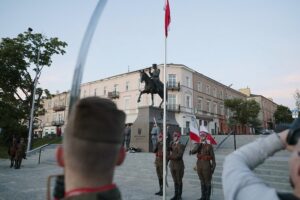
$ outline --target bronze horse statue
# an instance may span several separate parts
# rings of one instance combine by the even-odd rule
[[[159,108],[160,108],[164,100],[164,95],[163,91],[164,85],[159,80],[159,88],[156,88],[156,86],[153,81],[147,74],[144,70],[140,70],[140,83],[145,82],[145,85],[144,90],[140,91],[140,94],[138,98],[137,102],[140,102],[141,95],[146,93],[147,94],[151,94],[152,103],[151,106],[155,105],[154,104],[153,98],[153,94],[158,94],[161,98],[162,100],[159,106]]]

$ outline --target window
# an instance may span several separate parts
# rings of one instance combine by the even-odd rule
[[[202,98],[200,97],[198,97],[197,102],[197,110],[200,111],[202,110]]]
[[[224,106],[222,104],[220,107],[220,114],[223,115],[224,115]]]
[[[213,103],[213,107],[212,112],[216,114],[217,114],[217,104],[215,103]]]
[[[104,86],[103,95],[107,95],[106,94],[107,90],[106,92],[107,88],[105,87]]]
[[[129,81],[126,81],[126,83],[125,90],[128,91],[129,89]]]
[[[189,87],[190,87],[190,77],[186,76],[186,86]]]
[[[212,90],[212,95],[215,97],[217,97],[216,93],[216,89],[215,86]]]
[[[169,74],[168,77],[168,86],[172,87],[176,87],[176,75],[174,74]]]
[[[130,97],[129,99],[128,97],[124,99],[124,108],[125,110],[129,109],[130,103]]]
[[[86,90],[84,90],[83,98],[84,97],[86,97]]]
[[[174,94],[168,94],[168,108],[172,110],[175,110],[176,108],[176,95]]]
[[[219,94],[219,98],[222,99],[223,99],[223,91],[221,90]]]
[[[118,84],[115,84],[114,87],[114,88],[115,93],[118,89]]]
[[[206,93],[209,94],[210,94],[210,86],[208,84],[206,87]]]
[[[191,108],[191,98],[188,94],[186,97],[186,106],[187,108]]]
[[[94,96],[97,96],[97,88],[95,88],[94,91]]]
[[[199,80],[197,83],[197,90],[200,92],[202,92],[202,84]]]
[[[207,112],[210,112],[210,101],[207,101]]]

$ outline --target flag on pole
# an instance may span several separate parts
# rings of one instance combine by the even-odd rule
[[[211,133],[210,135],[207,129],[204,125],[201,124],[200,129],[200,135],[205,134],[206,136],[206,138],[207,142],[208,142],[213,145],[217,145],[217,144],[216,140],[212,137]]]
[[[170,9],[169,2],[170,1],[166,0],[165,7],[165,35],[167,38],[168,34],[168,28],[171,22]]]
[[[200,143],[200,133],[198,128],[196,127],[198,127],[196,123],[196,118],[192,118],[192,122],[190,128],[190,132],[189,137],[190,135],[190,140],[195,143]]]

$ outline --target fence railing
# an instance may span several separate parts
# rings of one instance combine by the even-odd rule
[[[236,140],[235,136],[234,131],[231,131],[220,143],[216,146],[215,150],[219,149],[226,140],[233,134],[234,134],[234,148],[236,149],[236,141],[235,140]]]
[[[27,151],[26,155],[29,156],[33,155],[37,153],[39,153],[38,165],[39,164],[40,164],[41,155],[42,149],[52,144],[46,144],[44,145],[43,145],[32,150],[28,151]]]

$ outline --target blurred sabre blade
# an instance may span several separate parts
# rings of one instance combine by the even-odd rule
[[[80,93],[80,87],[82,79],[85,64],[87,55],[89,50],[90,44],[99,20],[106,4],[108,0],[99,0],[95,9],[92,15],[82,41],[75,68],[73,78],[70,95],[69,110],[69,117],[71,112],[72,108],[77,100],[79,99]]]

